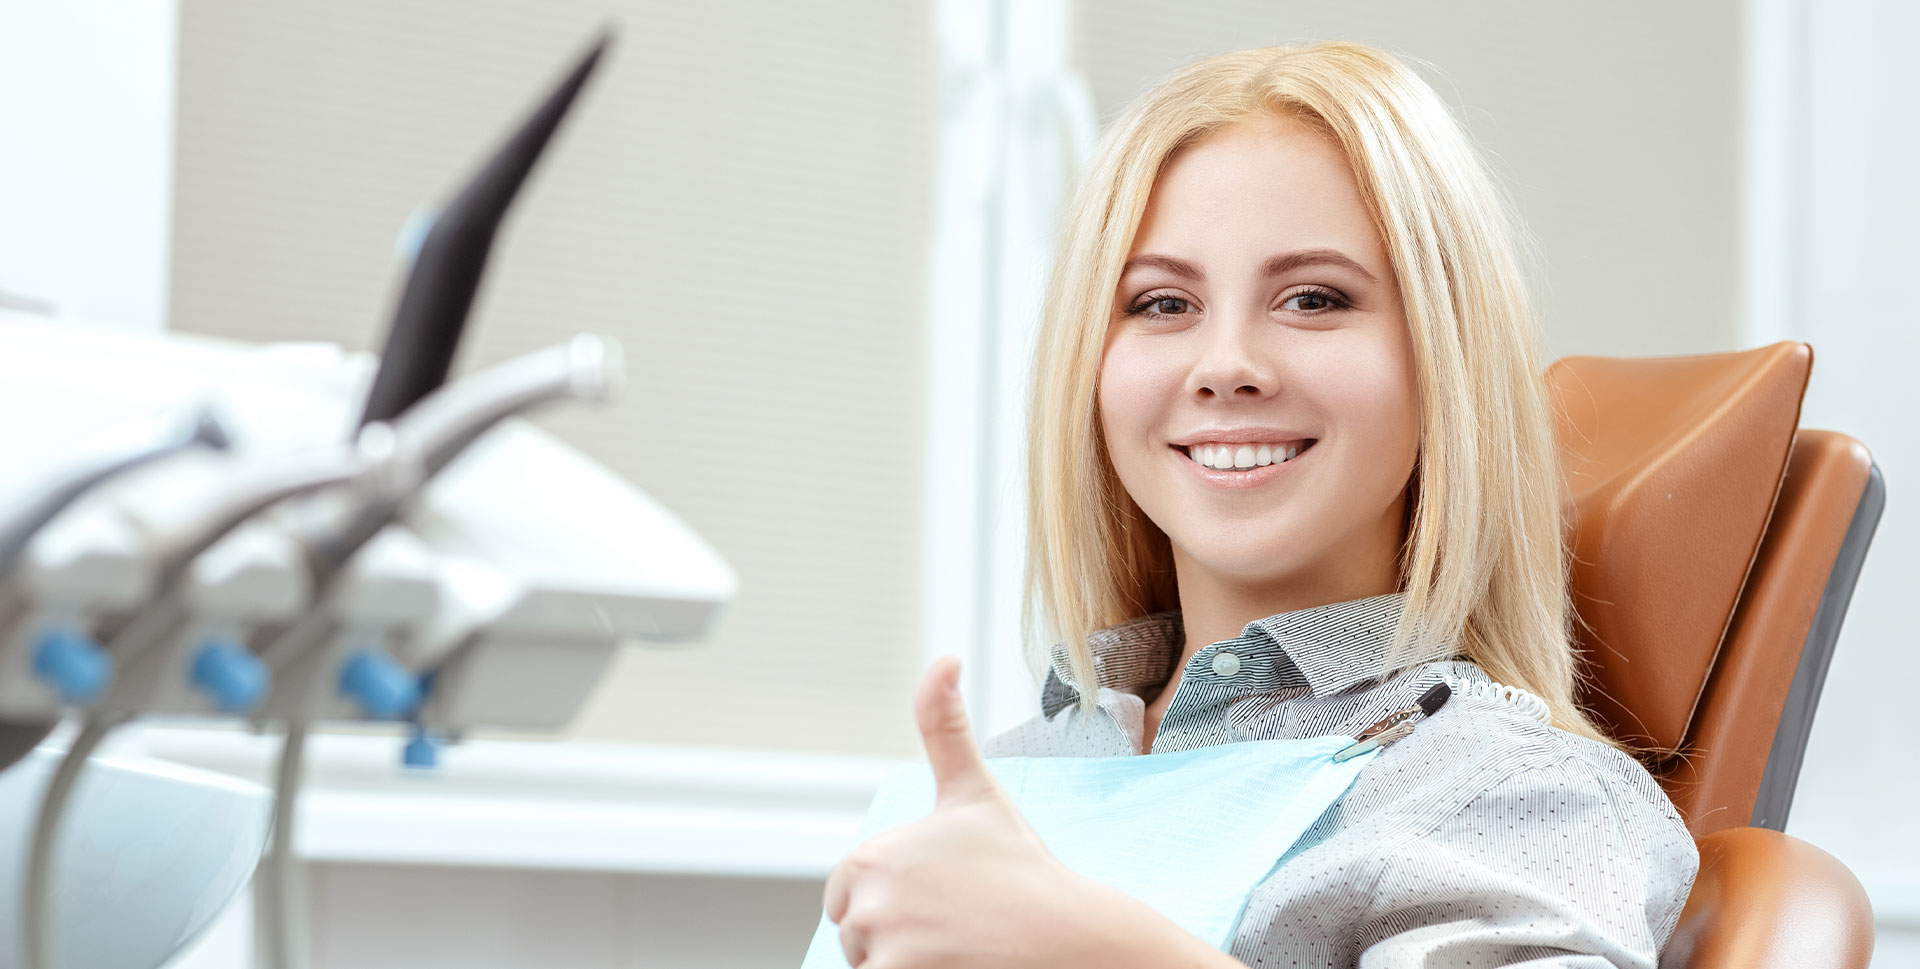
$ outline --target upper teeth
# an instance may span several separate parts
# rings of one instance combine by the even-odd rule
[[[1301,449],[1300,445],[1241,444],[1223,443],[1219,444],[1197,444],[1189,447],[1188,454],[1191,459],[1206,467],[1225,470],[1242,469],[1284,462],[1297,456]]]

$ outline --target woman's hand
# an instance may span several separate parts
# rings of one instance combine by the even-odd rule
[[[824,897],[826,915],[840,927],[840,940],[849,964],[860,969],[959,969],[991,966],[1000,969],[1101,964],[1098,951],[1116,942],[1101,929],[1115,892],[1075,873],[1054,858],[989,771],[976,744],[957,687],[959,660],[944,656],[933,664],[917,692],[914,709],[936,783],[936,806],[927,818],[882,832],[855,847],[829,876]]]

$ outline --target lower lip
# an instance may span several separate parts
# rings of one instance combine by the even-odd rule
[[[1260,487],[1281,477],[1309,454],[1312,448],[1307,448],[1290,460],[1241,471],[1225,471],[1202,466],[1177,449],[1169,447],[1173,456],[1207,485],[1224,489],[1246,489]]]

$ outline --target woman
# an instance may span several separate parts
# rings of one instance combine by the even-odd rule
[[[1241,964],[1270,966],[1655,966],[1698,868],[1692,838],[1653,778],[1577,709],[1556,459],[1529,304],[1504,199],[1432,88],[1388,55],[1361,45],[1328,43],[1230,53],[1189,66],[1143,97],[1110,128],[1069,212],[1040,331],[1031,419],[1029,605],[1060,644],[1031,658],[1046,674],[1041,715],[987,743],[988,756],[1106,756],[1168,752],[1237,741],[1355,733],[1445,680],[1456,686],[1449,706],[1379,756],[1252,893],[1229,952]],[[890,965],[1232,965],[1134,904],[1053,866],[971,749],[946,663],[923,684],[917,706],[942,798],[928,821],[863,843],[828,883],[827,907],[848,954]]]

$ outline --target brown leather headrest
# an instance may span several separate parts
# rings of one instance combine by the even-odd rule
[[[1558,406],[1558,436],[1567,488],[1564,505],[1572,557],[1570,580],[1578,646],[1584,650],[1590,683],[1580,699],[1621,741],[1668,750],[1680,747],[1770,516],[1794,439],[1813,354],[1806,343],[1783,342],[1754,350],[1706,355],[1646,358],[1567,357],[1551,365],[1545,377]]]

